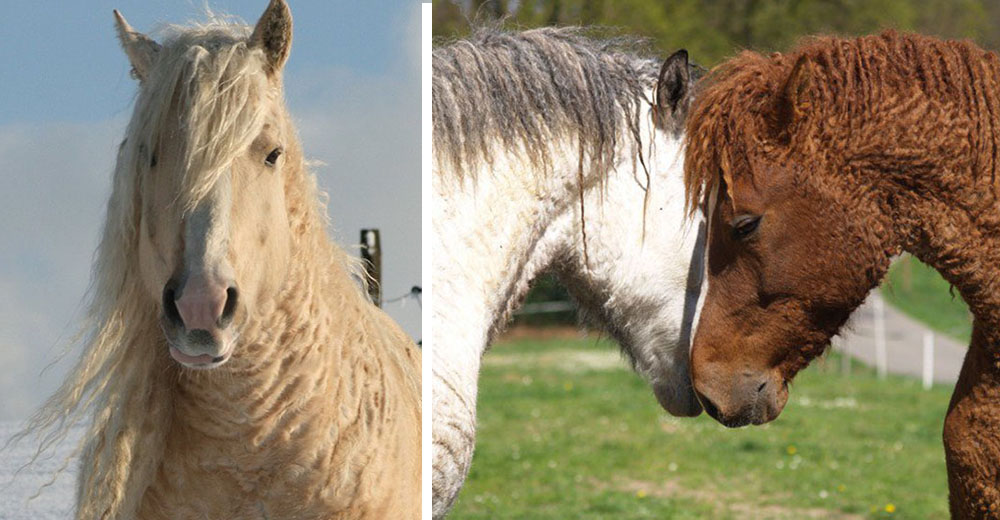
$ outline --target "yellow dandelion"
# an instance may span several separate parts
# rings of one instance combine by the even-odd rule
[[[636,492],[636,497],[641,499],[647,496],[647,492],[644,490],[641,489]]]
[[[789,455],[793,455],[797,453],[797,448],[793,445],[789,445],[786,449],[786,450]]]
[[[837,489],[839,492],[843,492],[846,491],[846,486],[843,484],[839,484],[841,485],[838,485]]]
[[[565,391],[571,391],[573,388],[573,383],[571,382],[565,382],[563,386]]]
[[[891,514],[895,512],[896,508],[894,504],[890,503],[885,506],[885,512]]]

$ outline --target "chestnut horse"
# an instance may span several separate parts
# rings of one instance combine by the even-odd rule
[[[764,56],[746,51],[713,71],[689,118],[685,170],[689,209],[704,202],[709,221],[706,277],[691,354],[693,384],[707,412],[728,427],[764,423],[777,417],[788,399],[788,382],[817,355],[886,272],[894,255],[906,250],[938,270],[960,292],[974,314],[973,338],[945,420],[944,434],[952,515],[961,518],[1000,518],[1000,210],[997,182],[1000,136],[1000,59],[968,42],[946,41],[891,32],[855,39],[815,38],[788,55]]]

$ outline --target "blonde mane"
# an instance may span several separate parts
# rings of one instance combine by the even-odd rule
[[[238,154],[242,153],[261,130],[269,102],[281,97],[269,83],[264,68],[264,52],[247,45],[250,27],[217,18],[211,23],[188,28],[169,25],[156,68],[152,70],[140,93],[118,166],[137,172],[141,178],[149,169],[151,154],[161,139],[160,132],[171,115],[179,116],[186,146],[182,152],[187,172],[198,172],[198,177],[184,177],[182,193],[186,200],[179,201],[188,211],[208,192],[224,169]]]

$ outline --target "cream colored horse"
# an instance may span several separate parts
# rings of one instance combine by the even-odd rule
[[[47,442],[57,441],[76,420],[92,414],[92,423],[83,443],[76,518],[241,518],[417,518],[420,514],[420,432],[419,351],[391,319],[367,301],[352,279],[352,261],[327,238],[325,211],[284,104],[281,71],[290,50],[292,19],[284,0],[272,0],[255,28],[214,21],[195,28],[169,28],[162,45],[132,29],[116,11],[118,33],[140,85],[135,111],[120,149],[103,237],[98,251],[85,350],[74,372],[33,420],[32,428],[47,432]]]

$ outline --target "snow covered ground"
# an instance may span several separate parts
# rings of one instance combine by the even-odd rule
[[[72,517],[75,494],[75,476],[77,469],[76,461],[71,461],[67,468],[50,486],[43,488],[53,477],[73,449],[83,430],[79,429],[72,431],[65,441],[40,458],[33,464],[17,472],[29,462],[37,447],[37,440],[27,439],[0,452],[0,520],[63,520]],[[0,422],[0,447],[21,428],[22,423],[18,421]],[[38,493],[36,499],[29,498]]]

